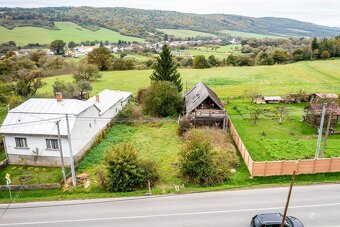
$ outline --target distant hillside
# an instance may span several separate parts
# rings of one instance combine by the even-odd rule
[[[315,36],[322,37],[335,36],[340,35],[340,28],[334,28],[283,18],[275,18],[271,17],[257,18],[234,15],[222,14],[208,14],[204,15],[200,14],[181,13],[172,11],[148,10],[125,8],[104,8],[82,7],[56,7],[52,8],[36,8],[32,9],[22,8],[0,8],[0,25],[10,29],[19,26],[32,26],[43,27],[51,29],[58,29],[53,22],[60,21],[73,22],[81,26],[95,31],[101,27],[117,31],[123,35],[146,38],[162,37],[163,33],[158,29],[175,29],[190,30],[218,35],[220,31],[228,30],[274,36],[306,36],[311,37]]]

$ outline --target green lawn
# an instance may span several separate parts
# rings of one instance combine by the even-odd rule
[[[280,38],[284,38],[283,36],[273,35],[266,35],[254,33],[244,32],[229,30],[223,30],[219,32],[221,33],[228,34],[228,35],[236,37],[249,38],[255,38],[259,39],[264,38],[271,38],[275,39]]]
[[[245,90],[255,90],[264,95],[283,95],[303,89],[307,92],[331,92],[340,93],[340,60],[330,60],[326,61],[309,61],[283,65],[244,67],[222,67],[206,69],[180,69],[185,90],[186,82],[189,90],[197,81],[203,81],[208,85],[223,99],[230,97],[244,95]],[[153,70],[134,70],[132,71],[115,71],[103,72],[103,77],[98,81],[93,83],[93,88],[92,95],[105,89],[113,89],[130,91],[137,95],[138,89],[148,86],[150,82],[149,77]],[[73,81],[71,74],[62,76],[45,78],[44,81],[46,83],[44,87],[37,92],[42,93],[46,93],[52,97],[52,84],[58,77],[60,80]]]
[[[21,183],[21,179],[25,179],[25,184],[29,184],[52,183],[59,183],[62,179],[62,177],[61,168],[42,167],[22,166],[10,165],[8,165],[0,169],[0,184],[2,185],[6,184],[6,182],[5,177],[7,173],[10,174],[11,182],[12,180],[12,185],[20,185]]]
[[[10,41],[14,41],[19,45],[24,45],[28,43],[33,43],[48,44],[54,40],[58,39],[62,39],[66,42],[73,41],[78,43],[82,41],[93,41],[95,40],[117,42],[118,40],[133,41],[144,42],[144,40],[140,38],[125,36],[117,32],[108,29],[102,28],[96,31],[92,31],[82,27],[70,22],[55,22],[57,28],[61,30],[52,30],[44,28],[34,27],[17,27],[11,30],[5,28],[0,25],[0,43]]]
[[[238,132],[252,157],[254,161],[294,160],[301,159],[307,159],[314,158],[317,138],[317,129],[300,120],[304,114],[303,109],[306,104],[294,104],[286,105],[288,116],[283,119],[283,123],[279,124],[278,116],[276,115],[277,107],[284,106],[277,104],[273,105],[269,104],[265,105],[256,105],[244,100],[231,100],[227,108],[229,114]],[[340,157],[340,135],[330,135],[327,142],[327,147],[325,151],[325,157]],[[250,120],[250,109],[261,108],[266,110],[261,116],[259,121],[255,124]]]
[[[191,57],[199,55],[203,55],[206,57],[210,57],[208,56],[213,55],[217,58],[221,60],[224,58],[226,58],[231,54],[236,55],[240,55],[241,45],[237,44],[233,45],[220,46],[216,48],[208,47],[201,46],[203,47],[198,47],[182,50],[173,50],[172,53],[174,56],[185,57]]]
[[[187,39],[189,37],[217,37],[216,35],[208,33],[195,31],[191,30],[179,29],[157,29],[171,36],[173,36],[177,38]]]

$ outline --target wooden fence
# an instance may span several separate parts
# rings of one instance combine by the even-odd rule
[[[230,119],[228,121],[228,128],[231,135],[242,156],[251,176],[266,176],[287,175],[291,175],[295,170],[297,175],[298,174],[324,173],[329,172],[340,172],[340,158],[333,158],[311,159],[296,160],[280,161],[263,161],[259,162],[253,161],[247,149]]]

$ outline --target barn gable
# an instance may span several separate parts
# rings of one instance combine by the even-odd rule
[[[185,100],[185,105],[186,113],[189,113],[193,111],[197,108],[202,104],[209,104],[213,103],[214,109],[217,109],[224,110],[223,104],[222,103],[216,94],[208,87],[202,82],[198,82],[192,89],[186,93],[184,98]]]

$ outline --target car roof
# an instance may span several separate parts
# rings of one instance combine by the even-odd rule
[[[262,225],[263,224],[281,224],[283,215],[279,213],[268,213],[266,214],[259,214],[257,215]],[[285,224],[288,224],[286,221]]]

